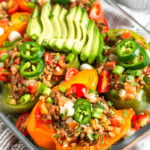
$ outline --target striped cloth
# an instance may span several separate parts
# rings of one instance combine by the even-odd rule
[[[16,137],[9,129],[5,127],[4,122],[3,124],[0,120],[0,150],[28,150]]]

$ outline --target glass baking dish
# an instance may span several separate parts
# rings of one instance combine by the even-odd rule
[[[142,25],[137,22],[123,10],[118,6],[114,0],[101,0],[101,3],[107,20],[110,28],[119,28],[130,29],[140,34],[146,38],[149,43],[150,41],[150,32],[145,29]],[[150,134],[150,123],[148,124],[142,128],[137,132],[128,138],[124,139],[121,140],[113,145],[112,144],[111,150],[116,150],[127,149],[140,139],[142,137],[147,134]],[[12,131],[18,138],[20,140],[24,143],[29,150],[43,150],[43,149],[38,147],[32,140],[27,138],[24,136],[17,130],[12,122],[12,120],[13,116],[9,115],[6,115],[0,112],[0,119],[5,123],[7,127],[11,129]],[[147,110],[150,110],[150,108],[147,108]]]

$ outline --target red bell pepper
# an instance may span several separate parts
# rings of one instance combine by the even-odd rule
[[[96,88],[98,88],[98,92],[101,93],[105,93],[109,90],[110,86],[110,72],[108,70],[104,69],[101,73],[99,77],[98,87]]]
[[[79,98],[83,97],[87,91],[87,87],[83,84],[79,83],[75,84],[72,84],[71,86],[72,92],[76,94]]]
[[[10,80],[10,73],[7,69],[3,68],[0,68],[0,81],[7,82],[11,81]]]
[[[148,116],[149,115],[142,113],[144,114],[135,115],[133,116],[131,121],[132,121],[133,128],[137,131],[142,127],[148,123],[149,123]]]
[[[16,12],[17,12],[18,8],[19,10],[19,4],[18,6],[17,0],[9,0],[8,3],[8,14],[12,14]]]
[[[71,69],[68,69],[65,75],[65,81],[69,80],[79,72],[78,70],[74,68],[69,68]]]
[[[18,118],[15,124],[16,128],[19,130],[20,130],[21,133],[25,136],[29,135],[28,134],[27,127],[27,121],[29,117],[29,113],[28,112],[24,112],[26,113],[21,114]]]

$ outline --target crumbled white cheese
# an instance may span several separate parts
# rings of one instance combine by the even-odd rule
[[[81,71],[87,69],[93,69],[93,66],[90,65],[85,63],[86,64],[82,64],[80,67],[80,69]]]
[[[9,34],[8,39],[12,42],[13,42],[17,40],[22,38],[22,37],[20,33],[16,31],[13,31]]]
[[[67,102],[65,104],[63,108],[61,105],[60,109],[60,113],[65,115],[68,116],[73,116],[74,114],[74,107],[73,109],[74,103],[70,101]]]
[[[1,26],[0,29],[0,36],[4,34],[4,30]]]
[[[0,68],[3,68],[4,67],[4,63],[2,62],[0,62]]]
[[[120,89],[118,95],[120,97],[124,97],[126,95],[126,91],[124,89]]]

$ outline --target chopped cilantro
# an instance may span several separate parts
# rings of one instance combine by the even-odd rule
[[[87,134],[87,137],[91,140],[89,141],[94,141],[94,138],[92,134]]]
[[[101,142],[101,144],[104,144],[104,139],[102,139]]]
[[[112,110],[109,111],[111,112],[109,113],[114,114],[114,111]]]
[[[62,118],[63,116],[63,114],[59,114],[59,117]]]
[[[60,58],[59,54],[56,54],[55,59],[54,57],[55,63],[57,63]]]
[[[149,82],[149,78],[146,76],[145,75],[143,79],[146,84]]]
[[[130,85],[133,87],[137,86],[136,85],[136,83],[130,82]]]
[[[124,110],[122,111],[122,112],[125,118],[126,116],[127,118],[128,114],[126,110]]]
[[[98,94],[98,92],[92,89],[90,89],[88,93],[93,93]]]
[[[107,102],[108,106],[110,106],[111,108],[112,104],[110,101],[109,101]]]
[[[104,109],[106,109],[103,103],[99,101],[98,100],[96,107]]]
[[[111,48],[107,45],[104,45],[103,48],[105,50],[107,50]]]
[[[132,81],[134,77],[135,76],[127,75],[126,78],[128,81]]]
[[[56,134],[52,136],[56,138],[58,137],[62,137],[61,136],[60,134]]]
[[[121,76],[120,79],[120,84],[123,84],[125,82],[126,78],[125,76]]]

